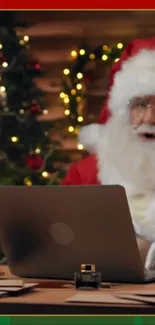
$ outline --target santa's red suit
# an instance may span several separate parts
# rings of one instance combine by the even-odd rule
[[[99,123],[86,126],[80,131],[79,140],[90,153],[90,156],[80,161],[73,164],[67,174],[62,184],[67,185],[82,185],[89,184],[93,185],[100,184],[108,185],[113,184],[120,184],[125,188],[136,233],[146,239],[151,243],[155,242],[155,140],[149,144],[143,143],[141,139],[134,133],[130,123],[128,101],[132,98],[139,96],[155,95],[155,36],[149,39],[136,40],[128,44],[122,55],[120,60],[113,65],[111,72],[109,89],[107,99],[99,120]]]

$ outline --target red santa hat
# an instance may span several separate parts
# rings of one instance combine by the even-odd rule
[[[94,146],[99,135],[99,125],[107,123],[110,117],[118,116],[127,117],[128,119],[129,108],[127,104],[128,100],[138,96],[142,96],[155,94],[155,36],[147,39],[138,39],[130,42],[122,53],[120,60],[115,63],[114,64],[111,70],[110,75],[108,94],[106,101],[101,113],[98,124],[94,124],[84,127],[81,131],[79,137],[80,142],[88,149],[91,150]]]

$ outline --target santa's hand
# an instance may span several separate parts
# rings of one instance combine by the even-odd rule
[[[150,270],[155,270],[155,242],[153,243],[152,243],[147,254],[145,264],[145,269]]]
[[[136,234],[141,238],[146,240],[150,242],[150,243],[154,243],[155,241],[155,200],[152,205],[151,205],[149,209],[146,217],[138,220],[137,219],[136,217],[133,217],[133,223]]]
[[[155,199],[150,206],[148,210],[147,215],[146,217],[140,220],[139,220],[138,224],[139,228],[138,230],[140,235],[141,236],[147,240],[151,243],[155,243]]]
[[[153,220],[150,218],[145,218],[145,219],[140,221],[138,225],[138,227],[134,227],[135,229],[136,234],[141,238],[146,240],[150,242],[150,243],[154,243],[155,241],[155,220]]]

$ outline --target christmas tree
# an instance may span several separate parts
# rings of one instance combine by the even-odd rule
[[[19,33],[20,27],[24,28],[24,24],[16,21],[15,12],[1,12],[0,15],[0,185],[41,185],[58,184],[65,173],[61,163],[64,159],[61,153],[61,149],[58,143],[51,140],[51,123],[42,122],[40,118],[42,114],[47,114],[45,95],[42,90],[37,87],[34,81],[36,77],[41,76],[41,68],[39,62],[32,59],[31,50],[29,44],[29,37],[26,35],[21,37]]]

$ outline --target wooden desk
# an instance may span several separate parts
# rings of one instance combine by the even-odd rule
[[[25,282],[35,282],[35,281],[40,283],[39,287],[35,291],[18,297],[0,298],[0,314],[40,314],[96,314],[140,314],[155,314],[155,308],[154,306],[138,304],[138,305],[131,304],[125,305],[117,304],[119,305],[80,304],[76,304],[66,303],[65,300],[73,295],[77,292],[70,284],[66,284],[62,281],[25,279]],[[135,290],[136,289],[144,291],[147,290],[155,292],[155,284],[148,284],[146,285],[119,285],[109,289],[103,289],[99,291],[95,291],[99,294],[103,293],[118,293],[118,294]],[[10,273],[6,266],[1,266],[0,269],[5,272],[5,278],[15,278]]]

